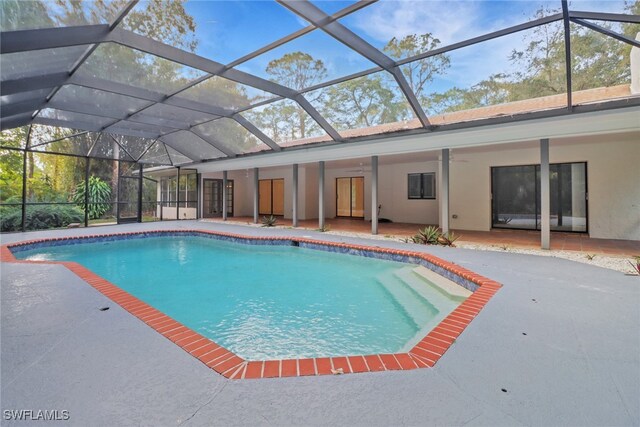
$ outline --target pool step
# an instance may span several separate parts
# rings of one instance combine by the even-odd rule
[[[408,284],[405,278],[409,278],[409,280],[420,280],[412,272],[413,267],[406,267],[394,272],[388,272],[378,276],[378,281],[393,298],[398,305],[402,308],[405,313],[416,325],[419,328],[426,323],[439,312],[424,295],[417,292],[412,285]]]
[[[446,296],[458,301],[462,301],[473,293],[469,290],[423,266],[417,266],[409,272],[403,269],[397,272],[398,276],[417,292],[420,293],[424,286],[425,283],[435,289],[442,293]],[[414,277],[419,278],[419,283],[412,279]]]

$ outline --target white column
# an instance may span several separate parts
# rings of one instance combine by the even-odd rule
[[[228,175],[227,170],[223,171],[222,196],[222,217],[223,221],[227,221],[227,214],[228,204],[227,200],[228,196],[227,191],[228,179]]]
[[[441,165],[440,188],[440,227],[443,233],[446,233],[450,231],[449,224],[449,164],[450,166],[449,158],[450,156],[449,149],[442,149],[441,158],[442,158]]]
[[[319,229],[323,229],[325,226],[325,220],[324,197],[324,185],[325,165],[325,161],[319,161],[318,166],[318,186],[319,200],[318,204],[319,214],[318,223]]]
[[[292,177],[292,226],[297,228],[298,224],[298,164],[293,164]]]
[[[541,224],[541,249],[550,249],[550,178],[549,155],[549,139],[540,139],[540,188],[541,202],[540,206]]]
[[[378,234],[378,156],[372,156],[371,161],[371,169],[372,167],[371,176],[371,232],[374,236]]]
[[[259,216],[259,168],[255,167],[253,171],[254,185],[254,201],[253,199],[254,205],[254,219],[254,223],[258,224]]]

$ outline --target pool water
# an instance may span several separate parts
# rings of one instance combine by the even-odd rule
[[[163,236],[47,247],[17,252],[16,257],[23,259],[73,261],[78,262],[126,291],[247,360],[254,360],[389,353],[405,351],[412,346],[460,303],[443,295],[412,271],[415,265],[289,246],[250,245],[194,236]]]

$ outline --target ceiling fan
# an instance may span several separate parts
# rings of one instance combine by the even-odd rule
[[[359,173],[370,173],[372,169],[368,168],[368,169],[364,167],[364,163],[360,162],[359,165],[359,167],[355,169],[350,169],[346,170],[346,172]]]

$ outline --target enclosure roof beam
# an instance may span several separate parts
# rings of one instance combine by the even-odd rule
[[[9,116],[4,116],[0,118],[0,130],[12,129],[13,128],[23,126],[27,124],[31,121],[31,113],[24,113],[19,115]]]
[[[204,141],[216,149],[223,153],[228,157],[236,157],[235,153],[227,148],[221,143],[209,137],[204,134],[197,128],[194,127],[189,130],[191,132]]]
[[[640,15],[627,14],[609,13],[598,12],[576,11],[570,11],[569,14],[570,18],[587,19],[591,20],[606,21],[620,22],[627,23],[640,23]]]
[[[153,55],[216,75],[275,94],[282,97],[295,100],[299,95],[296,91],[276,83],[236,69],[228,69],[222,64],[156,41],[126,30],[119,29],[110,34],[110,40],[114,41],[131,48],[140,50]],[[339,135],[309,103],[303,101],[300,105],[332,138],[339,140]],[[169,104],[175,105],[175,102],[185,102],[169,95],[166,100]],[[218,112],[217,115],[231,117],[230,113],[224,114]],[[179,90],[177,93],[181,92],[191,86]]]
[[[357,35],[340,23],[334,20],[328,15],[309,1],[287,0],[278,0],[278,2],[299,16],[310,22],[337,40],[393,75],[400,89],[423,126],[430,127],[430,123],[423,109],[401,70],[397,69],[395,61]]]
[[[309,33],[318,28],[314,25],[308,25],[308,26],[299,30],[246,55],[228,64],[227,63],[227,68],[233,68],[258,56]],[[337,20],[342,18],[365,7],[378,1],[379,0],[361,0],[352,4],[337,12],[331,16],[331,20]]]
[[[396,61],[396,65],[403,65],[423,59],[438,55],[483,42],[532,28],[558,21],[563,19],[562,13],[558,13],[552,15],[502,29],[458,42],[445,46],[427,51],[407,58]]]
[[[249,121],[239,114],[235,114],[232,118],[243,127],[248,131],[253,134],[272,149],[276,151],[281,151],[281,147],[254,125]]]
[[[88,45],[102,42],[106,40],[109,34],[109,25],[105,24],[100,24],[96,25],[87,25],[63,27],[8,31],[2,32],[0,40],[0,53],[3,54],[64,47],[82,45]]]
[[[68,76],[68,72],[61,72],[59,73],[54,73],[45,75],[6,80],[1,82],[1,95],[10,95],[39,89],[52,88],[64,83]]]
[[[600,33],[636,47],[640,49],[640,41],[634,39],[627,36],[603,27],[585,20],[576,18],[570,18],[571,21],[590,29]]]

